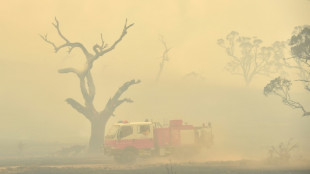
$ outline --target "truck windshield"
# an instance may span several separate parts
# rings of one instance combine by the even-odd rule
[[[115,125],[113,126],[112,126],[106,135],[106,137],[104,138],[109,139],[114,139],[118,131],[120,126]]]
[[[133,134],[133,127],[131,126],[122,126],[119,134],[119,139],[121,139],[130,135]]]

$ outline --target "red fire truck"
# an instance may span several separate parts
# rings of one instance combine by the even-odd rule
[[[114,124],[105,136],[104,148],[105,154],[112,155],[117,162],[126,163],[135,161],[137,157],[150,156],[156,155],[159,156],[164,156],[174,154],[187,153],[185,152],[193,153],[194,150],[210,147],[213,142],[212,128],[210,123],[207,125],[204,124],[199,127],[195,127],[192,125],[183,124],[183,120],[170,120],[169,126],[163,127],[160,123],[147,121],[143,122],[130,122],[124,121]]]

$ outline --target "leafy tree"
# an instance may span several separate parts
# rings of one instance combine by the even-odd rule
[[[115,109],[123,103],[128,102],[133,102],[131,99],[127,98],[120,99],[122,94],[131,86],[139,83],[140,81],[132,80],[124,83],[117,91],[112,98],[109,99],[105,106],[103,110],[97,110],[93,103],[95,96],[96,90],[91,71],[94,62],[107,53],[113,50],[119,43],[124,37],[127,33],[127,30],[134,25],[133,23],[128,25],[126,21],[121,34],[119,38],[110,46],[105,43],[101,34],[101,44],[95,44],[93,47],[93,52],[89,52],[82,43],[78,42],[71,42],[68,38],[64,36],[60,29],[58,20],[55,17],[55,22],[53,25],[57,31],[59,36],[65,43],[58,45],[48,39],[47,34],[41,37],[45,42],[51,45],[54,49],[56,53],[61,49],[68,48],[69,53],[76,48],[80,49],[84,55],[86,59],[86,66],[82,69],[69,68],[61,69],[57,72],[62,73],[71,73],[75,74],[78,78],[80,82],[80,88],[84,101],[84,105],[72,98],[66,99],[66,102],[72,106],[76,110],[83,115],[90,121],[91,125],[91,135],[89,143],[89,152],[99,152],[104,142],[105,127],[107,122],[114,113]]]
[[[270,83],[265,86],[264,91],[265,96],[271,95],[272,94],[281,97],[283,103],[295,109],[301,109],[303,112],[303,116],[309,116],[310,114],[310,112],[307,112],[304,108],[300,103],[295,101],[291,99],[289,92],[290,88],[292,84],[291,81],[285,79],[285,78],[278,77],[270,81]]]
[[[295,30],[293,36],[291,37],[289,45],[291,46],[291,51],[292,57],[295,61],[296,67],[299,71],[299,77],[300,77],[299,81],[302,81],[306,90],[310,91],[310,65],[308,61],[310,60],[310,26],[299,26],[295,28]]]
[[[238,32],[233,31],[226,36],[226,41],[223,39],[219,39],[217,43],[226,50],[227,55],[233,59],[227,64],[227,70],[233,74],[243,76],[244,80],[246,84],[250,84],[254,77],[258,75],[268,75],[271,73],[275,73],[280,68],[274,68],[279,65],[279,62],[283,54],[284,42],[276,42],[271,46],[267,47],[261,46],[262,40],[258,39],[255,37],[250,38],[250,37],[239,36]]]
[[[290,38],[289,45],[291,48],[290,50],[292,57],[288,58],[283,58],[283,64],[287,67],[295,69],[299,71],[298,75],[300,79],[294,80],[303,82],[305,89],[310,92],[310,65],[308,61],[310,60],[310,26],[299,26],[294,29],[293,36]],[[281,97],[284,104],[288,105],[293,108],[297,108],[303,110],[303,116],[309,116],[310,112],[306,111],[303,105],[298,102],[291,100],[289,92],[292,82],[284,78],[278,77],[270,81],[270,83],[266,85],[264,89],[264,93],[266,96],[270,94],[274,94]]]

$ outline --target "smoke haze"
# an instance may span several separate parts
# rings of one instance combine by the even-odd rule
[[[162,122],[171,119],[181,119],[189,124],[200,125],[204,122],[212,122],[215,139],[212,153],[215,160],[261,159],[267,157],[269,147],[292,139],[299,146],[295,153],[295,158],[305,158],[310,156],[310,119],[302,116],[301,111],[292,109],[281,102],[280,98],[263,95],[263,87],[276,76],[257,76],[250,85],[246,86],[241,76],[235,76],[226,71],[225,67],[230,58],[222,48],[217,45],[217,39],[224,38],[233,30],[250,37],[255,36],[263,40],[262,45],[270,45],[275,41],[285,41],[289,39],[295,26],[309,24],[310,4],[307,0],[261,0],[253,1],[237,0],[233,1],[227,0],[210,1],[200,0],[191,1],[181,0],[172,0],[140,1],[136,0],[104,1],[97,0],[65,1],[44,1],[34,0],[24,1],[13,0],[1,2],[0,10],[0,80],[0,156],[9,156],[18,154],[18,143],[25,143],[25,152],[32,155],[50,153],[66,145],[88,144],[90,133],[90,122],[64,102],[66,98],[71,97],[82,102],[78,79],[73,74],[58,74],[58,69],[69,67],[82,68],[85,64],[83,55],[77,48],[68,55],[65,49],[55,54],[53,48],[42,40],[38,35],[47,33],[49,39],[58,44],[63,43],[52,24],[55,15],[59,21],[62,32],[69,40],[81,42],[90,50],[95,43],[100,43],[100,32],[107,44],[111,44],[120,36],[126,17],[129,23],[136,23],[113,51],[100,58],[94,65],[92,72],[96,87],[95,107],[103,109],[108,100],[124,82],[133,79],[140,79],[142,83],[130,88],[123,96],[133,99],[134,103],[124,104],[116,110],[115,115],[108,123],[107,128],[119,120],[142,121],[146,118]],[[295,83],[291,89],[293,98],[303,103],[306,109],[310,110],[310,95],[302,88],[302,84]],[[166,43],[170,47],[169,60],[165,65],[159,83],[155,82],[164,48],[160,41],[160,35],[164,36]]]

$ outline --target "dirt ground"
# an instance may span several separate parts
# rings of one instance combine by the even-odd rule
[[[109,158],[91,157],[33,157],[22,158],[0,158],[0,174],[124,174],[192,174],[266,174],[310,174],[310,166],[305,163],[296,165],[289,164],[283,165],[269,165],[256,161],[248,161],[244,160],[238,161],[207,161],[203,162],[191,161],[182,162],[175,159],[167,159],[163,158],[153,159],[139,159],[133,164],[122,165],[114,163],[113,159]]]

